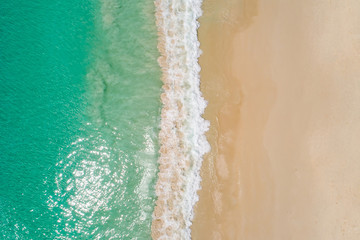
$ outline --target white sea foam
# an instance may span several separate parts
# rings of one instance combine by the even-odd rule
[[[211,149],[204,135],[209,126],[209,122],[204,120],[201,116],[206,106],[206,102],[201,95],[198,58],[201,52],[199,48],[200,43],[197,38],[198,19],[201,15],[201,0],[155,0],[156,18],[159,36],[158,46],[161,56],[158,61],[163,71],[163,93],[161,97],[163,105],[161,116],[161,130],[159,136],[161,144],[159,163],[159,176],[156,188],[156,193],[158,197],[153,215],[152,232],[153,239],[191,239],[190,228],[193,217],[193,208],[198,199],[197,191],[200,187],[200,171],[203,155]]]

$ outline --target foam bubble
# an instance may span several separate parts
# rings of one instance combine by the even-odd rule
[[[156,0],[156,22],[158,29],[158,48],[161,54],[158,61],[162,69],[163,93],[161,97],[163,105],[161,116],[161,128],[159,136],[161,145],[160,152],[158,181],[156,187],[156,194],[158,198],[153,215],[152,230],[152,239],[191,239],[190,228],[193,217],[193,208],[198,199],[197,191],[200,187],[200,171],[203,155],[211,149],[204,135],[209,127],[209,122],[201,117],[207,104],[200,91],[200,82],[198,58],[201,53],[197,37],[198,19],[201,15],[201,0]]]

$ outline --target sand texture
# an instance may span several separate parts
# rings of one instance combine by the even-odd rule
[[[208,138],[213,150],[205,158],[202,169],[202,188],[192,229],[193,239],[302,240],[360,239],[360,26],[360,1],[356,0],[302,0],[205,0],[203,4],[204,13],[200,21],[199,37],[203,53],[200,58],[202,91],[209,103],[204,117],[212,122]]]

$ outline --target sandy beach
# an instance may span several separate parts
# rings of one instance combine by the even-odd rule
[[[355,0],[337,1],[233,0],[220,1],[204,0],[203,7],[204,13],[200,20],[199,37],[203,53],[200,58],[201,72],[201,89],[208,104],[204,117],[212,123],[207,136],[213,150],[205,157],[202,168],[202,188],[199,192],[200,199],[197,205],[192,230],[192,239],[244,239],[248,240],[311,239],[359,239],[360,233],[360,142],[360,51],[360,2]]]

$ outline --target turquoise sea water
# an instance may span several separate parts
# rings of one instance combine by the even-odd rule
[[[1,2],[0,7],[0,179],[0,239],[149,239],[151,219],[155,199],[154,186],[156,181],[158,150],[158,136],[160,117],[160,70],[156,61],[158,54],[153,2],[144,0],[77,0],[36,0],[32,1],[13,0]]]

